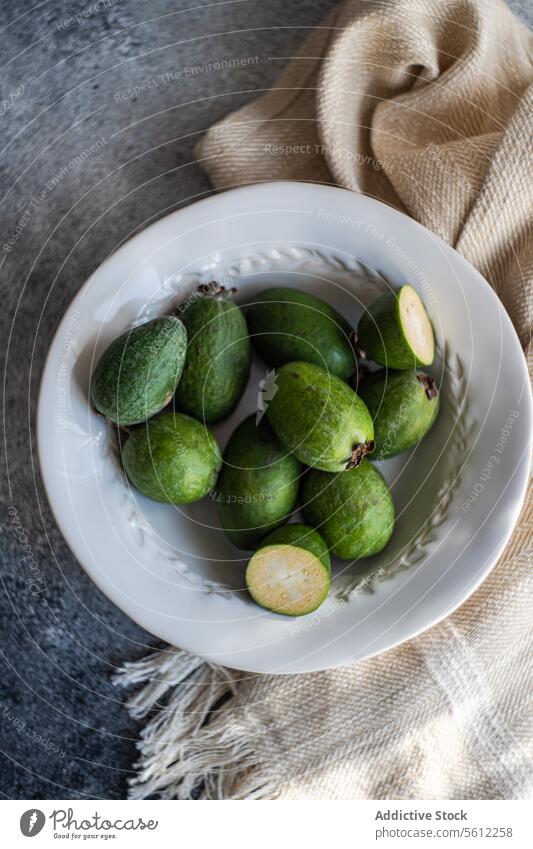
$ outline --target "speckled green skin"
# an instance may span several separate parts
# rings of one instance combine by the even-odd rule
[[[228,416],[235,407],[243,392],[249,375],[251,360],[251,348],[246,321],[239,307],[220,296],[200,296],[180,313],[188,334],[188,348],[183,374],[176,393],[176,404],[179,409],[207,423],[217,422]]]
[[[367,358],[378,364],[394,369],[413,369],[417,367],[431,365],[433,358],[428,362],[423,362],[417,359],[405,335],[400,314],[399,297],[402,287],[398,290],[386,292],[370,305],[360,319],[357,330],[358,347],[364,352]]]
[[[217,441],[204,425],[185,415],[168,412],[161,415],[135,430],[126,441],[122,454],[125,471],[133,484],[143,494],[157,501],[176,504],[185,504],[200,500],[213,488],[222,464],[221,453]]]
[[[266,290],[260,293],[248,308],[247,317],[252,343],[256,351],[268,365],[278,368],[287,362],[302,361],[313,363],[346,380],[353,374],[356,362],[355,355],[349,339],[352,329],[341,315],[319,298],[293,289],[280,287]]]
[[[297,459],[286,452],[280,444],[265,419],[256,427],[255,416],[250,416],[242,422],[233,434],[224,453],[224,465],[215,495],[220,522],[231,542],[239,548],[249,550],[256,548],[267,533],[286,521],[296,505],[301,470],[301,466]]]
[[[366,377],[359,385],[359,393],[365,402],[374,420],[374,427],[376,447],[372,459],[382,460],[407,450],[420,442],[433,425],[437,417],[440,405],[440,397],[429,398],[422,383],[417,379],[417,375],[425,377],[422,372],[406,371],[400,372],[382,370]]]
[[[329,576],[331,573],[331,560],[328,547],[323,539],[315,529],[307,525],[300,523],[293,523],[285,525],[274,530],[263,539],[259,547],[261,548],[271,545],[291,545],[305,549],[316,556],[323,564],[328,571]]]
[[[165,316],[153,320],[130,330],[113,341],[100,358],[91,380],[91,400],[98,411],[117,424],[128,425],[143,422],[161,410],[172,398],[184,367],[187,339],[187,334],[183,324],[177,317]]]
[[[344,470],[351,461],[352,453],[357,446],[371,442],[373,438],[373,422],[365,404],[346,383],[317,366],[309,363],[296,362],[283,365],[276,375],[277,390],[267,409],[267,417],[280,442],[300,460],[311,467],[333,472]]]
[[[383,549],[392,535],[394,524],[394,507],[388,487],[382,476],[365,458],[358,468],[335,475],[311,469],[305,477],[302,490],[303,511],[307,522],[318,529],[333,554],[342,559],[351,560],[367,557],[377,553]]]

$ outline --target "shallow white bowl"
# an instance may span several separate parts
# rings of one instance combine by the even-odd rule
[[[44,482],[57,521],[74,554],[103,592],[144,628],[175,645],[234,668],[258,672],[302,672],[330,667],[379,653],[415,635],[449,614],[477,587],[495,563],[509,537],[522,505],[529,470],[532,408],[527,371],[517,336],[503,307],[485,280],[449,246],[407,217],[374,200],[336,188],[296,183],[271,183],[234,190],[206,199],[164,218],[125,244],[91,276],[71,304],[58,330],[45,367],[39,404],[38,441]],[[379,464],[392,488],[398,518],[393,538],[382,554],[356,564],[337,562],[329,600],[315,613],[295,620],[269,613],[253,605],[242,585],[246,556],[227,541],[219,526],[212,499],[183,508],[151,502],[131,490],[114,456],[112,432],[88,404],[89,378],[97,359],[109,342],[131,325],[168,311],[202,283],[213,279],[238,289],[237,302],[244,304],[269,284],[283,284],[316,293],[338,308],[355,326],[363,308],[387,286],[411,282],[425,301],[437,335],[438,356],[430,371],[441,385],[442,407],[437,425],[415,451]],[[267,369],[256,361],[245,397],[230,420],[214,430],[223,447],[236,424],[256,408],[259,383]]]

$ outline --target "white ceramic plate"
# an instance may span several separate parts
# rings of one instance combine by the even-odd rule
[[[496,561],[510,535],[524,497],[530,459],[531,399],[524,359],[514,329],[498,299],[483,278],[449,246],[414,221],[369,198],[336,188],[294,183],[272,183],[229,191],[202,201],[162,219],[128,242],[92,275],[68,309],[52,345],[44,373],[39,404],[38,441],[44,481],[56,519],[77,558],[103,592],[145,629],[177,646],[237,669],[259,672],[301,672],[326,668],[377,654],[417,634],[453,611],[482,581]],[[236,288],[241,305],[270,284],[285,284],[318,294],[338,308],[355,325],[362,310],[388,284],[411,283],[422,296],[434,325],[439,351],[431,372],[441,385],[442,407],[437,425],[415,451],[380,464],[392,488],[398,518],[393,538],[382,554],[357,564],[336,563],[330,599],[315,613],[295,620],[263,611],[253,604],[242,587],[246,555],[228,543],[218,523],[212,499],[183,508],[151,502],[131,490],[114,456],[112,432],[88,404],[89,378],[98,357],[111,340],[135,323],[166,312],[202,284],[213,279]],[[214,430],[223,447],[237,422],[255,409],[260,381],[267,369],[256,361],[245,398],[230,420]]]

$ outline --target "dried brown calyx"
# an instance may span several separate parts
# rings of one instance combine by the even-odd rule
[[[435,380],[429,376],[425,374],[418,374],[417,379],[424,389],[428,399],[431,400],[437,397],[439,393]]]
[[[210,281],[210,282],[202,284],[198,287],[198,293],[205,295],[210,295],[214,297],[231,297],[238,291],[235,287],[228,289],[216,281]]]
[[[363,459],[366,455],[373,452],[375,447],[375,442],[372,440],[365,443],[360,443],[354,446],[352,452],[351,456],[346,465],[344,470],[350,470],[359,466]]]

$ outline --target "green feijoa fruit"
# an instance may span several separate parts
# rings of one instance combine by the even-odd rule
[[[414,289],[409,285],[405,285],[397,290],[388,291],[370,305],[360,320],[357,331],[357,345],[361,355],[379,364],[395,369],[407,369],[431,365],[434,359],[434,336],[432,326],[422,301]]]
[[[359,559],[375,554],[383,549],[392,535],[394,524],[394,508],[391,495],[384,479],[368,460],[364,459],[358,468],[334,475],[311,469],[304,478],[302,492],[303,510],[306,521],[319,531],[333,554],[342,559]]]
[[[177,317],[163,316],[131,329],[113,341],[100,358],[91,380],[91,399],[97,410],[118,425],[130,425],[145,421],[165,407],[172,398],[184,366],[187,340],[187,334],[183,324]]]
[[[250,416],[241,423],[231,437],[224,453],[224,466],[220,476],[215,497],[221,524],[231,542],[239,548],[249,550],[256,548],[267,533],[285,522],[296,506],[301,468],[299,461],[285,451],[264,419],[256,426],[255,416]]]
[[[365,404],[346,383],[316,365],[303,362],[294,362],[283,365],[276,374],[276,389],[267,409],[267,417],[280,442],[302,462],[312,467],[333,472],[356,467],[365,455],[373,450],[373,422]]]
[[[287,544],[276,544],[260,548],[249,561],[246,571],[246,583],[253,600],[265,609],[281,614],[292,616],[305,615],[317,609],[327,597],[330,583],[330,573],[320,558],[305,548]]]
[[[179,313],[187,329],[188,337],[187,354],[183,373],[175,395],[178,409],[208,423],[220,421],[231,413],[243,393],[249,374],[251,362],[251,348],[246,321],[240,308],[229,300],[222,289],[221,294],[201,295],[191,301]]]
[[[248,307],[247,316],[252,343],[256,351],[268,365],[278,368],[288,362],[301,361],[313,363],[324,368],[340,378],[348,379],[354,371],[356,362],[354,351],[350,342],[351,327],[339,313],[322,300],[312,295],[294,289],[281,287],[266,290],[260,293]]]
[[[295,546],[305,549],[320,559],[328,571],[328,575],[331,571],[331,562],[329,550],[325,542],[318,532],[313,528],[307,525],[300,523],[291,523],[280,527],[268,534],[262,541],[260,547],[286,545]]]
[[[141,493],[159,502],[185,504],[200,500],[213,488],[222,464],[221,453],[216,439],[203,424],[186,415],[169,412],[160,415],[132,432],[125,443],[122,455],[125,470],[130,480]]]
[[[423,372],[405,371],[389,371],[381,370],[365,377],[359,385],[358,389],[374,420],[375,453],[373,459],[382,460],[396,455],[418,444],[436,421],[440,403],[439,393],[434,380]]]

